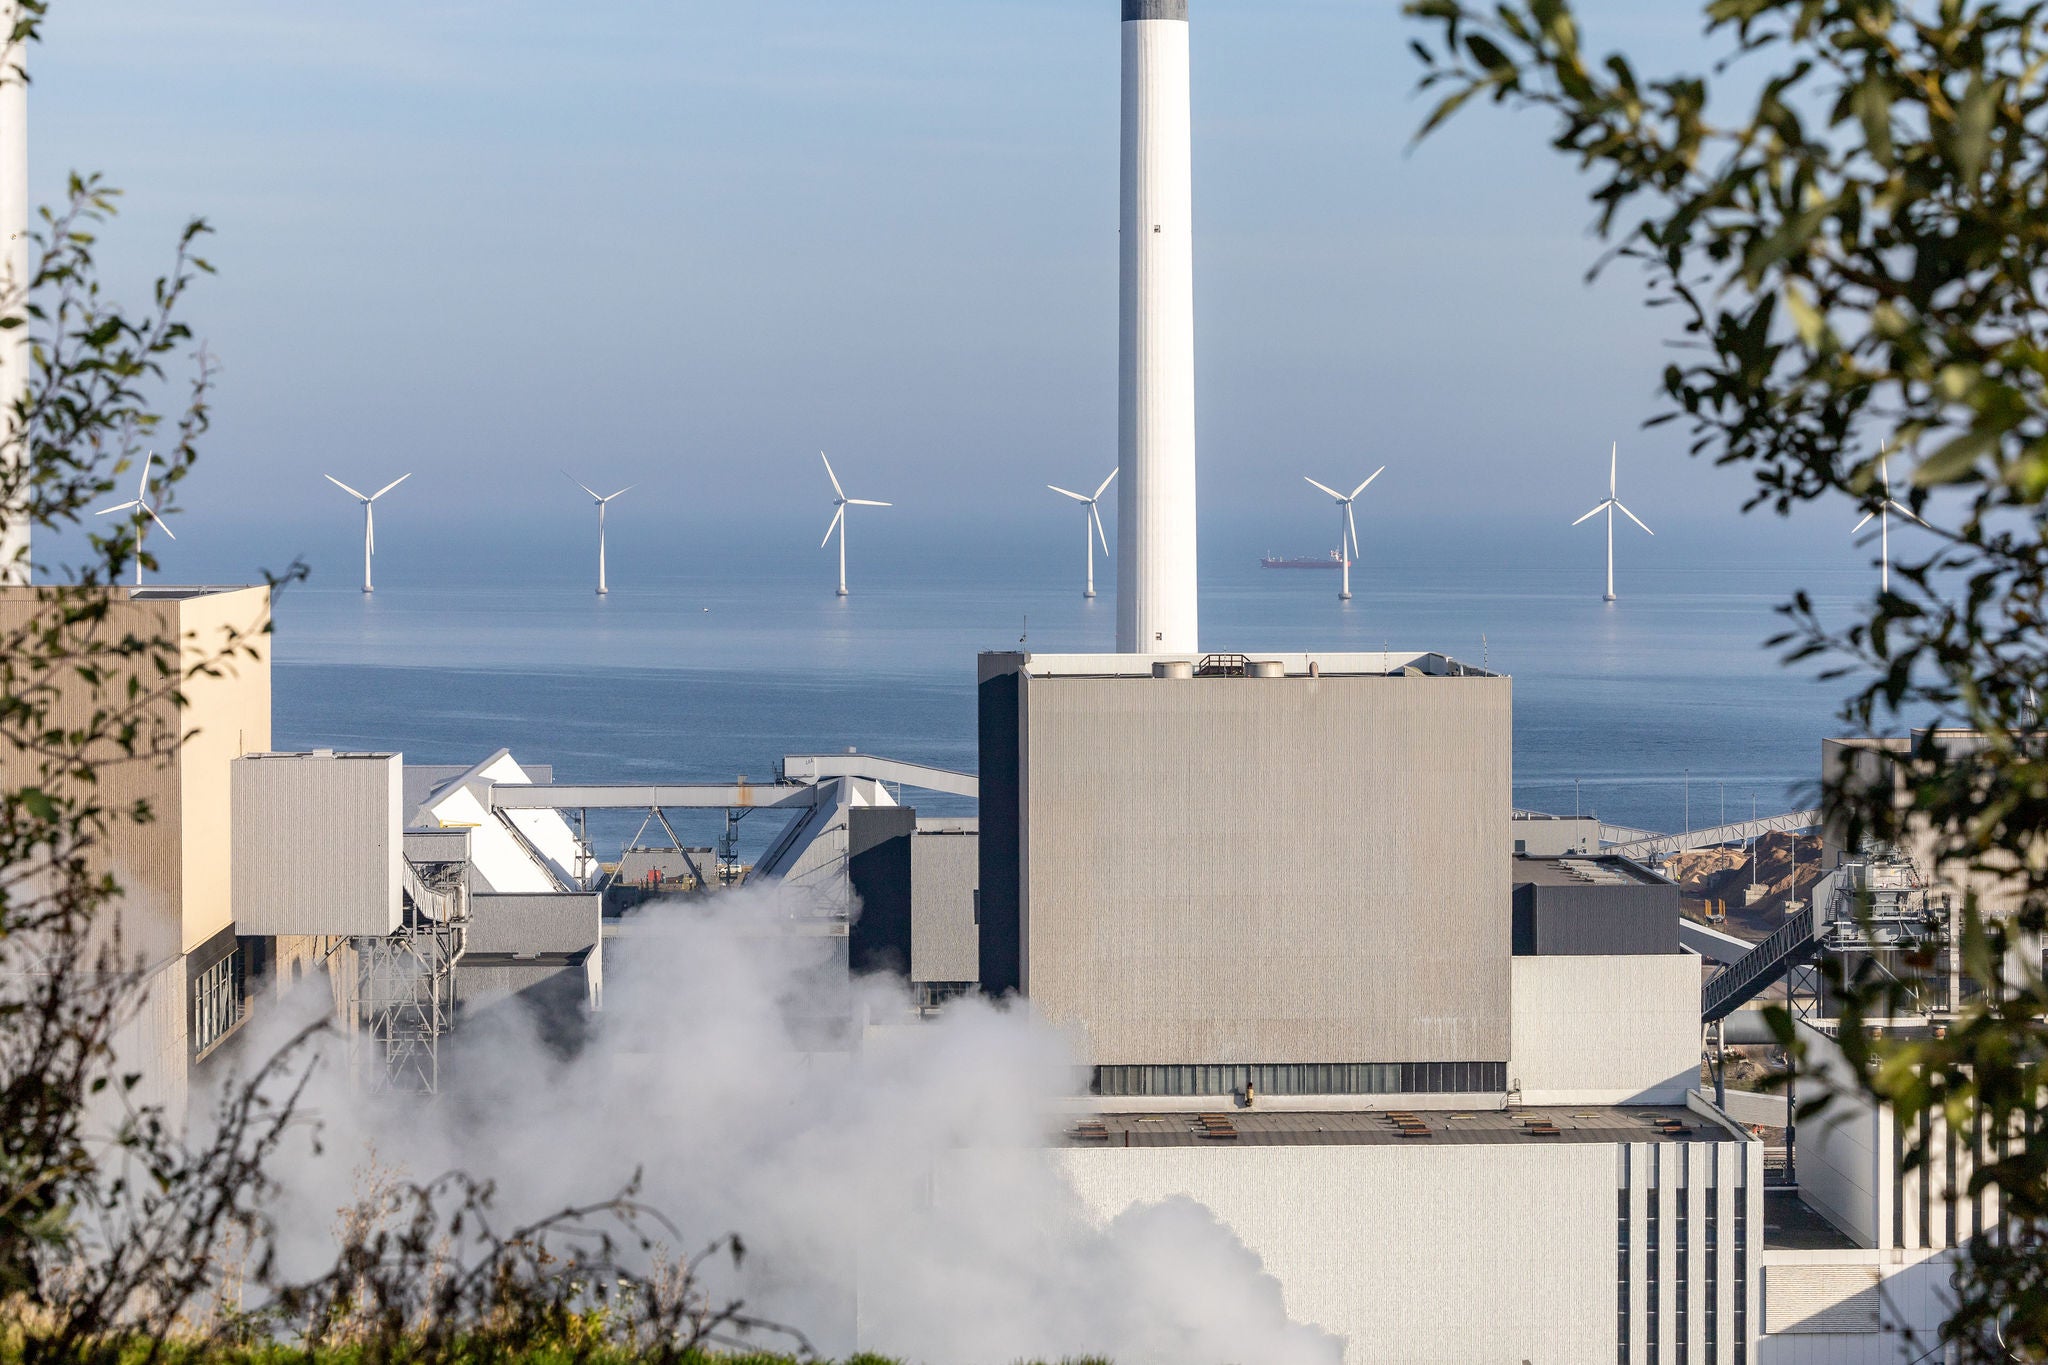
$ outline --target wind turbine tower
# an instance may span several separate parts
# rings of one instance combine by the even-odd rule
[[[596,593],[600,596],[608,595],[605,532],[606,509],[609,502],[620,497],[635,485],[629,485],[610,495],[599,495],[592,489],[567,475],[565,470],[565,476],[573,483],[592,498],[597,508],[598,516],[598,579]]]
[[[1877,507],[1862,518],[1851,531],[1852,536],[1861,531],[1874,517],[1879,521],[1881,533],[1881,590],[1889,592],[1889,514],[1893,511],[1922,526],[1927,524],[1906,507],[1894,500],[1889,493],[1888,470],[1888,453],[1881,447],[1878,466],[1881,488],[1881,497]]]
[[[1187,0],[1122,0],[1122,133],[1121,140],[1118,626],[1117,649],[1124,653],[1194,653],[1198,640],[1189,27]]]
[[[1573,527],[1604,511],[1607,513],[1607,574],[1604,601],[1611,602],[1616,600],[1614,585],[1614,551],[1613,546],[1614,512],[1618,510],[1647,533],[1654,536],[1654,532],[1619,501],[1617,496],[1618,448],[1618,442],[1611,448],[1610,467],[1610,489],[1608,498],[1573,522]]]
[[[142,586],[143,565],[142,560],[143,539],[149,522],[154,521],[167,537],[176,540],[175,535],[147,500],[150,473],[155,454],[151,450],[146,456],[136,499],[99,510],[96,514],[102,516],[128,511],[135,512],[136,535],[134,587]]]
[[[1046,485],[1050,490],[1082,503],[1085,509],[1084,528],[1084,545],[1086,557],[1086,573],[1084,598],[1095,598],[1093,563],[1095,543],[1100,538],[1105,555],[1109,552],[1099,513],[1099,500],[1119,471],[1113,469],[1092,495],[1083,495],[1055,485]]]
[[[374,502],[394,489],[411,476],[409,472],[374,493],[366,496],[331,475],[324,475],[327,479],[359,502],[363,507],[365,515],[365,548],[364,577],[362,591],[366,594],[373,593],[372,564],[374,552]]]
[[[870,500],[853,499],[846,496],[825,454],[821,450],[821,457],[835,494],[835,512],[819,548],[831,541],[836,530],[839,538],[839,581],[836,595],[842,598],[848,596],[846,581],[846,560],[847,508],[853,506],[890,507],[893,503]]]
[[[1385,470],[1382,466],[1348,494],[1343,494],[1306,476],[1305,481],[1335,500],[1340,509],[1340,530],[1338,552],[1342,574],[1340,601],[1351,601],[1350,568],[1359,548],[1353,505],[1355,499]]]

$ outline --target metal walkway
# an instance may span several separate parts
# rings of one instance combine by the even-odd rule
[[[756,783],[597,783],[493,784],[489,793],[491,807],[500,810],[547,809],[719,809],[808,808],[819,803],[822,784],[840,779],[869,780],[891,785],[972,797],[978,796],[978,779],[970,774],[871,755],[790,755],[783,759],[777,781]]]
[[[1819,948],[1820,909],[1811,903],[1779,927],[1763,943],[1707,981],[1702,991],[1702,1022],[1716,1023],[1747,1003],[1782,976],[1787,969],[1813,956]]]
[[[1693,849],[1742,842],[1765,834],[1790,832],[1818,828],[1821,822],[1819,810],[1804,810],[1699,829],[1680,834],[1646,836],[1604,847],[1603,852],[1637,859],[1658,857]],[[1607,828],[1603,827],[1603,842]]]

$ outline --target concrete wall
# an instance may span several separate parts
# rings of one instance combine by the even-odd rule
[[[1242,1239],[1281,1283],[1289,1315],[1347,1338],[1347,1361],[1456,1365],[1495,1361],[1566,1365],[1613,1358],[1616,1348],[1616,1156],[1609,1144],[1539,1148],[1484,1144],[1419,1150],[1379,1146],[1248,1148],[1230,1151],[1183,1148],[1068,1150],[1058,1153],[1086,1205],[1104,1221],[1138,1202],[1185,1194],[1207,1206]]]
[[[1263,678],[1040,677],[1025,673],[1019,691],[1019,864],[1015,869],[1021,987],[1048,1019],[1085,1028],[1093,1064],[1501,1061],[1508,1055],[1509,943],[1510,684],[1506,678],[1336,675]],[[983,855],[983,972],[988,971],[991,924],[991,860]],[[984,757],[983,838],[989,846],[993,773]]]
[[[1623,954],[1673,954],[1679,950],[1680,893],[1676,885],[1609,882],[1565,885],[1521,881],[1518,875],[1513,891],[1513,951],[1518,955],[1596,956]],[[1517,874],[1526,875],[1526,866],[1518,861]]]
[[[1547,817],[1529,818],[1515,817],[1511,823],[1510,838],[1515,853],[1547,858],[1569,854],[1596,854],[1600,847],[1600,821],[1593,817]]]
[[[90,633],[83,626],[66,643],[75,654],[128,638],[178,641],[174,678],[148,662],[101,656],[108,678],[96,691],[70,672],[56,680],[63,690],[48,713],[51,723],[75,730],[88,727],[96,713],[128,710],[127,688],[133,679],[150,698],[136,712],[146,756],[128,759],[110,738],[89,753],[100,764],[94,797],[117,812],[147,801],[154,817],[148,825],[116,820],[103,865],[124,890],[116,908],[124,958],[153,963],[199,946],[232,923],[229,764],[238,754],[270,748],[270,640],[260,632],[270,613],[268,588],[247,588],[179,598],[134,597],[130,589],[112,589],[108,614]],[[17,630],[51,611],[45,589],[0,588],[0,634]],[[0,785],[30,780],[37,759],[10,749],[0,736]],[[183,707],[168,697],[183,676],[204,664],[214,664],[214,673],[185,677]]]
[[[110,1075],[138,1074],[137,1086],[125,1093],[125,1102],[137,1108],[154,1107],[161,1110],[169,1127],[178,1128],[186,1118],[188,1099],[188,1024],[187,969],[183,958],[170,958],[144,973],[109,1041],[113,1056]],[[111,1134],[126,1115],[112,1093],[94,1101],[88,1115],[94,1128]]]
[[[911,844],[912,918],[910,976],[913,981],[943,983],[975,982],[979,971],[979,934],[975,919],[979,836],[971,821],[921,821]]]
[[[1888,1118],[1871,1102],[1856,1093],[1845,1061],[1831,1039],[1802,1023],[1800,1033],[1816,1062],[1840,1080],[1836,1097],[1823,1112],[1800,1123],[1795,1137],[1800,1197],[1861,1247],[1883,1247],[1892,1241],[1891,1148]]]
[[[1523,1104],[1682,1103],[1685,1092],[1699,1085],[1701,1054],[1699,1000],[1701,961],[1689,952],[1662,956],[1624,955],[1604,957],[1515,957],[1513,963],[1511,1086],[1519,1086]]]
[[[1901,1365],[1926,1353],[1929,1362],[1941,1360],[1938,1325],[1951,1312],[1953,1252],[1888,1253],[1769,1250],[1761,1266],[1764,1332],[1753,1356],[1758,1365]],[[1919,1344],[1907,1349],[1907,1332]]]
[[[479,893],[470,897],[471,919],[465,947],[469,953],[532,956],[573,953],[599,945],[602,930],[601,897],[596,893],[512,894]]]
[[[232,763],[232,806],[235,849],[233,881],[240,933],[266,936],[383,936],[400,923],[403,858],[400,755],[326,753],[248,755]]]
[[[187,733],[179,749],[180,840],[182,861],[181,950],[190,951],[233,923],[231,764],[237,756],[271,748],[271,640],[261,629],[269,622],[269,589],[249,588],[181,599],[177,602],[186,702],[181,718]],[[195,671],[210,664],[216,671],[211,677]]]

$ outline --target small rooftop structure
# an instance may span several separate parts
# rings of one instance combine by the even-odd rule
[[[1680,892],[1674,883],[1630,859],[1612,855],[1538,858],[1519,854],[1511,859],[1513,950],[1517,956],[1548,956],[1674,954],[1679,951]]]

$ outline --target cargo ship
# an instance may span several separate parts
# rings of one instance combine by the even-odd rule
[[[1261,567],[1268,569],[1340,569],[1344,565],[1339,552],[1333,550],[1321,556],[1307,556],[1277,557],[1269,555],[1261,559]]]

